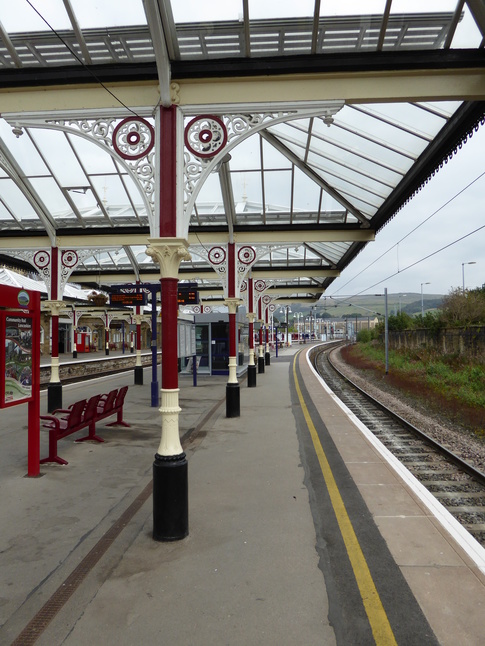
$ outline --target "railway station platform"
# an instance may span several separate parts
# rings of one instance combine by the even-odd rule
[[[224,400],[227,377],[200,377],[195,388],[190,376],[180,376],[181,434],[189,465],[189,536],[180,542],[162,543],[152,541],[151,469],[160,434],[159,411],[150,407],[150,382],[134,387],[130,372],[64,386],[64,404],[129,384],[124,417],[131,428],[96,426],[104,444],[74,443],[72,436],[59,442],[59,454],[69,462],[66,466],[42,464],[40,478],[27,479],[27,413],[23,406],[2,410],[0,421],[0,588],[0,643],[80,646],[111,642],[120,646],[154,644],[205,645],[359,645],[375,644],[477,646],[484,642],[485,572],[479,561],[484,551],[459,539],[441,505],[431,507],[414,484],[336,402],[309,368],[305,356],[308,345],[281,349],[251,389],[241,380],[241,417],[226,419]],[[42,434],[41,457],[47,454],[47,435]],[[41,414],[46,413],[47,397],[42,393]]]

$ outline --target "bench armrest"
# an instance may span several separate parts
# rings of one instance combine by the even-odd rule
[[[60,418],[57,417],[53,415],[45,415],[40,417],[41,420],[45,420],[54,423],[54,428],[59,431],[60,425]]]

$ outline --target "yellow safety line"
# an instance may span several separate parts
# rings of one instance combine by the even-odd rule
[[[371,575],[368,566],[349,517],[330,466],[302,395],[296,372],[297,354],[293,364],[293,372],[296,389],[305,419],[312,438],[313,443],[341,533],[373,634],[377,646],[388,646],[397,645],[392,629]]]

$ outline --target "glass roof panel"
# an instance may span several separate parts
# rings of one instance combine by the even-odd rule
[[[110,26],[146,25],[147,23],[142,0],[131,0],[127,1],[113,0],[77,0],[70,0],[81,28],[81,29],[98,28],[103,28]]]
[[[212,173],[207,179],[201,189],[197,197],[197,203],[202,202],[214,202],[222,204],[222,196],[219,177],[218,173]]]
[[[17,137],[12,133],[12,129],[3,119],[0,123],[0,147],[10,150],[14,155],[16,161],[20,166],[25,175],[49,175],[49,171],[38,154],[29,137],[23,136]]]
[[[344,254],[348,251],[350,247],[350,243],[341,242],[335,243],[323,243],[317,242],[315,243],[311,243],[311,248],[315,249],[315,251],[323,256],[332,262],[336,264]]]
[[[451,44],[451,48],[479,48],[482,41],[482,35],[471,13],[466,5],[465,5],[463,17],[458,24]]]
[[[63,187],[78,186],[85,186],[88,182],[85,174],[79,164],[64,134],[60,132],[46,129],[37,129],[31,128],[29,132],[33,140],[39,149],[41,154],[45,159],[51,170]]]
[[[13,217],[6,207],[2,202],[1,197],[0,199],[0,221],[4,221],[4,220],[8,221],[12,221]],[[0,223],[0,228],[1,230],[2,226]],[[0,185],[0,190],[1,188],[1,183]]]
[[[289,212],[291,201],[291,186],[292,184],[290,171],[264,171],[264,182],[265,198],[266,202],[280,207],[283,212]]]
[[[109,153],[104,151],[101,147],[79,136],[68,135],[70,140],[88,174],[107,173],[113,172],[113,162]]]
[[[119,177],[115,175],[100,175],[92,178],[92,182],[98,195],[101,197],[105,205],[113,205],[128,204],[128,201],[126,191]]]
[[[199,0],[171,0],[172,10],[175,23],[199,22],[202,23],[212,22],[211,17],[213,20],[222,21],[230,20],[237,21],[242,19],[242,0],[224,0],[224,2],[218,2],[213,13],[210,10],[210,5]]]
[[[303,209],[314,212],[318,212],[321,194],[321,189],[317,184],[300,170],[296,168],[294,179],[294,207],[297,209]]]
[[[44,178],[33,178],[30,180],[32,185],[49,211],[51,215],[62,210],[70,209],[70,207],[55,181],[50,177],[46,177]]]
[[[93,214],[98,211],[97,200],[90,189],[85,191],[81,189],[71,189],[69,193],[70,198],[75,205],[79,212],[82,212],[83,217],[87,217],[90,213]]]
[[[265,170],[272,170],[285,169],[287,170],[291,168],[291,162],[269,142],[263,139],[263,162]]]
[[[356,0],[335,0],[332,2],[322,2],[320,8],[320,17],[331,16],[354,16],[376,14],[383,14],[385,8],[386,0],[365,0],[365,2],[356,2]]]
[[[251,136],[240,143],[231,152],[231,156],[230,167],[231,171],[238,170],[248,170],[259,169],[261,164],[260,155],[259,137]]]
[[[38,220],[38,217],[35,211],[18,187],[17,187],[11,179],[2,179],[0,182],[0,195],[10,211],[14,213],[19,220],[29,219]]]
[[[298,18],[303,17],[312,18],[314,13],[314,8],[315,4],[314,0],[300,0],[297,2],[291,2],[279,0],[265,0],[263,3],[259,0],[249,0],[249,12],[250,20],[293,18]]]
[[[428,13],[451,12],[455,11],[457,4],[457,0],[393,0],[391,6],[391,14],[411,14]]]
[[[54,30],[63,30],[72,28],[71,24],[62,0],[49,0],[41,3],[34,3],[34,6],[38,5],[38,12],[25,1],[15,3],[15,8],[11,3],[5,2],[2,3],[0,9],[0,21],[8,32],[14,33],[19,32],[36,32],[49,30],[46,20]]]

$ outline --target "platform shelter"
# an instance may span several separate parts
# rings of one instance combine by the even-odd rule
[[[463,146],[484,121],[485,105],[485,11],[481,0],[349,2],[254,3],[249,0],[193,4],[180,0],[106,0],[102,3],[59,0],[44,8],[40,2],[3,3],[0,13],[0,261],[39,272],[46,282],[53,325],[52,374],[59,370],[55,339],[67,281],[111,291],[119,284],[161,281],[162,338],[161,437],[155,460],[155,473],[176,474],[174,486],[183,488],[187,468],[178,430],[177,292],[179,281],[197,282],[202,301],[191,310],[197,314],[223,303],[229,314],[230,329],[226,415],[239,416],[240,389],[237,376],[236,311],[246,306],[250,340],[257,322],[264,332],[272,307],[298,302],[315,303],[340,273],[439,168]],[[183,537],[188,531],[183,517],[173,527],[162,518],[156,534],[161,540]],[[249,370],[255,371],[254,350],[251,346]]]

